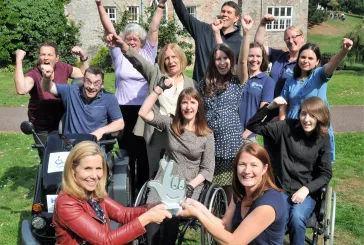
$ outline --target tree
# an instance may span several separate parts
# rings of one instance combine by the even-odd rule
[[[364,61],[364,23],[360,23],[350,32],[345,35],[345,36],[353,41],[353,47],[349,53],[348,52],[348,57],[350,61],[358,63],[363,63]]]
[[[343,11],[352,11],[352,13],[357,14],[364,14],[364,0],[340,0],[341,7]]]
[[[333,10],[337,10],[340,5],[338,1],[336,0],[330,0],[330,3],[329,1],[328,6],[330,6]]]
[[[309,0],[308,20],[308,25],[310,26],[322,23],[328,19],[328,13],[324,10],[322,10],[318,9],[318,5],[320,4],[320,5],[324,3],[326,1],[314,0]]]
[[[71,53],[72,47],[78,44],[79,29],[74,22],[68,21],[64,13],[64,8],[63,1],[53,0],[24,0],[20,1],[6,0],[0,0],[0,67],[6,67],[10,64],[14,64],[15,58],[14,54],[16,49],[24,49],[27,53],[24,67],[28,68],[34,64],[37,58],[38,45],[46,41],[54,42],[58,45],[61,56],[61,60],[74,65],[75,59]]]

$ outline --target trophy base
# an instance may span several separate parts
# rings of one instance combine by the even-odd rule
[[[166,206],[167,204],[167,210],[173,215],[171,216],[176,216],[179,211],[183,209],[182,208],[179,204],[180,203],[167,203],[163,202]]]

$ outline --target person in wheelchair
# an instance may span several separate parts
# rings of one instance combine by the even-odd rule
[[[75,146],[68,156],[66,161],[62,178],[62,188],[56,200],[53,218],[53,222],[56,233],[56,244],[62,245],[83,244],[126,244],[146,232],[144,227],[151,222],[161,223],[165,218],[171,218],[171,215],[164,204],[156,205],[149,210],[145,207],[135,207],[131,208],[122,206],[108,197],[105,188],[107,180],[106,164],[103,152],[99,146],[94,142],[90,141],[83,141]],[[110,219],[124,225],[114,230],[110,231]]]
[[[163,90],[171,86],[172,82],[169,78],[159,80],[158,84],[144,102],[139,112],[140,117],[148,124],[153,125],[157,130],[166,131],[166,152],[163,158],[176,161],[175,175],[186,179],[187,187],[186,196],[198,200],[205,180],[210,181],[212,180],[215,165],[214,154],[214,139],[212,131],[208,128],[206,120],[201,96],[195,88],[190,87],[183,89],[178,97],[176,110],[173,118],[167,115],[161,115],[159,110],[152,109],[158,98],[163,92]],[[168,245],[175,244],[178,231],[179,218],[175,217],[170,220],[163,221],[163,234],[160,230],[160,225],[156,224],[150,224],[147,228],[147,239],[149,245],[158,244]],[[155,190],[150,190],[146,203],[153,203],[161,200]],[[162,168],[159,168],[155,179],[161,181]]]
[[[298,113],[298,119],[288,119],[276,122],[271,122],[267,123],[265,119],[274,109],[287,104],[283,97],[276,97],[273,102],[259,110],[248,123],[247,128],[253,132],[269,138],[270,142],[274,143],[277,151],[271,153],[272,164],[276,179],[277,185],[285,191],[281,194],[285,200],[287,216],[287,229],[289,230],[290,244],[301,245],[305,244],[306,223],[315,206],[315,192],[319,191],[321,187],[328,184],[332,176],[332,172],[330,152],[330,139],[328,133],[328,129],[330,125],[330,114],[327,106],[323,100],[318,97],[314,96],[306,99],[302,103]]]
[[[239,245],[254,244],[258,245],[269,244],[283,244],[285,232],[285,226],[286,214],[284,208],[284,201],[280,193],[282,190],[277,187],[274,183],[274,178],[268,153],[264,148],[257,143],[249,143],[244,145],[238,152],[233,162],[233,197],[225,214],[221,219],[215,216],[200,202],[187,198],[185,202],[181,203],[183,210],[178,213],[178,216],[187,217],[196,217],[210,234],[221,244],[230,244]]]
[[[79,87],[75,85],[63,84],[59,84],[55,83],[50,79],[53,73],[53,67],[49,65],[41,65],[43,76],[42,84],[43,90],[51,93],[56,96],[60,96],[62,100],[66,110],[64,133],[78,133],[82,134],[86,133],[95,135],[98,141],[102,138],[104,134],[108,134],[122,130],[124,127],[124,121],[121,114],[118,103],[114,95],[108,92],[103,89],[104,79],[104,74],[100,68],[94,67],[90,67],[86,69],[84,77],[83,86]]]

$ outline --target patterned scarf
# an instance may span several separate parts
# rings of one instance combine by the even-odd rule
[[[88,202],[94,210],[99,218],[101,219],[103,223],[106,223],[107,221],[102,208],[99,203],[91,198],[90,199],[89,197]]]

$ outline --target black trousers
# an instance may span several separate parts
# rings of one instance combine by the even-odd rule
[[[177,217],[172,217],[172,219],[165,219],[161,224],[151,223],[146,226],[147,232],[147,239],[148,245],[175,245],[178,233],[179,222],[179,218]]]
[[[129,156],[129,163],[131,183],[131,190],[135,191],[136,187],[139,191],[142,186],[149,178],[149,167],[147,154],[146,145],[144,138],[133,134],[133,130],[137,121],[138,117],[138,113],[141,106],[137,105],[120,105],[120,109],[122,113],[125,125],[122,136],[117,139],[118,141],[119,149],[125,149]],[[132,193],[133,198],[136,193]]]

